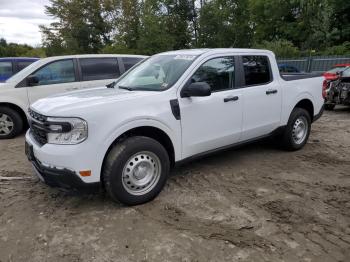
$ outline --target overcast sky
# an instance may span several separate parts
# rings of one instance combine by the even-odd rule
[[[46,25],[50,23],[53,19],[45,14],[44,10],[46,10],[44,6],[49,4],[49,0],[0,0],[0,38],[5,38],[7,42],[11,42],[24,44],[25,43],[34,46],[41,44],[41,35],[39,29],[39,25],[43,24]]]

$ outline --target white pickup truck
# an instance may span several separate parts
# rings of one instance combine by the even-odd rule
[[[113,199],[128,205],[135,205],[149,201],[158,195],[166,182],[171,167],[184,161],[218,150],[248,142],[275,134],[287,150],[300,150],[307,141],[310,133],[311,123],[321,116],[323,110],[322,77],[285,80],[279,73],[274,54],[265,50],[239,49],[202,49],[174,51],[158,54],[146,59],[120,78],[112,86],[73,92],[39,100],[30,107],[30,129],[26,135],[26,153],[38,176],[49,185],[84,190],[102,186]]]

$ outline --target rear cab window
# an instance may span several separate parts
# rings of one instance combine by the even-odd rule
[[[120,76],[120,72],[118,64],[117,58],[79,58],[79,61],[81,69],[82,81],[102,80],[105,79],[115,79],[119,77]]]
[[[143,58],[137,57],[122,57],[122,63],[123,61],[125,71],[129,70],[129,69],[142,60],[143,60]]]
[[[269,59],[267,56],[261,55],[256,55],[254,56],[242,56],[242,60],[244,73],[245,86],[264,85],[270,83],[272,80],[272,73],[270,64]]]

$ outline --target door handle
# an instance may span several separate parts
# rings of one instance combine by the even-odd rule
[[[279,91],[276,89],[270,89],[266,91],[266,95],[275,94]]]
[[[237,96],[231,96],[224,98],[224,102],[236,101],[240,98]]]

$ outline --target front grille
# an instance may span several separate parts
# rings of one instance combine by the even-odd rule
[[[41,146],[47,143],[47,130],[48,132],[47,125],[47,117],[40,114],[30,109],[28,110],[30,117],[30,122],[29,120],[30,128],[30,133],[33,137]]]

